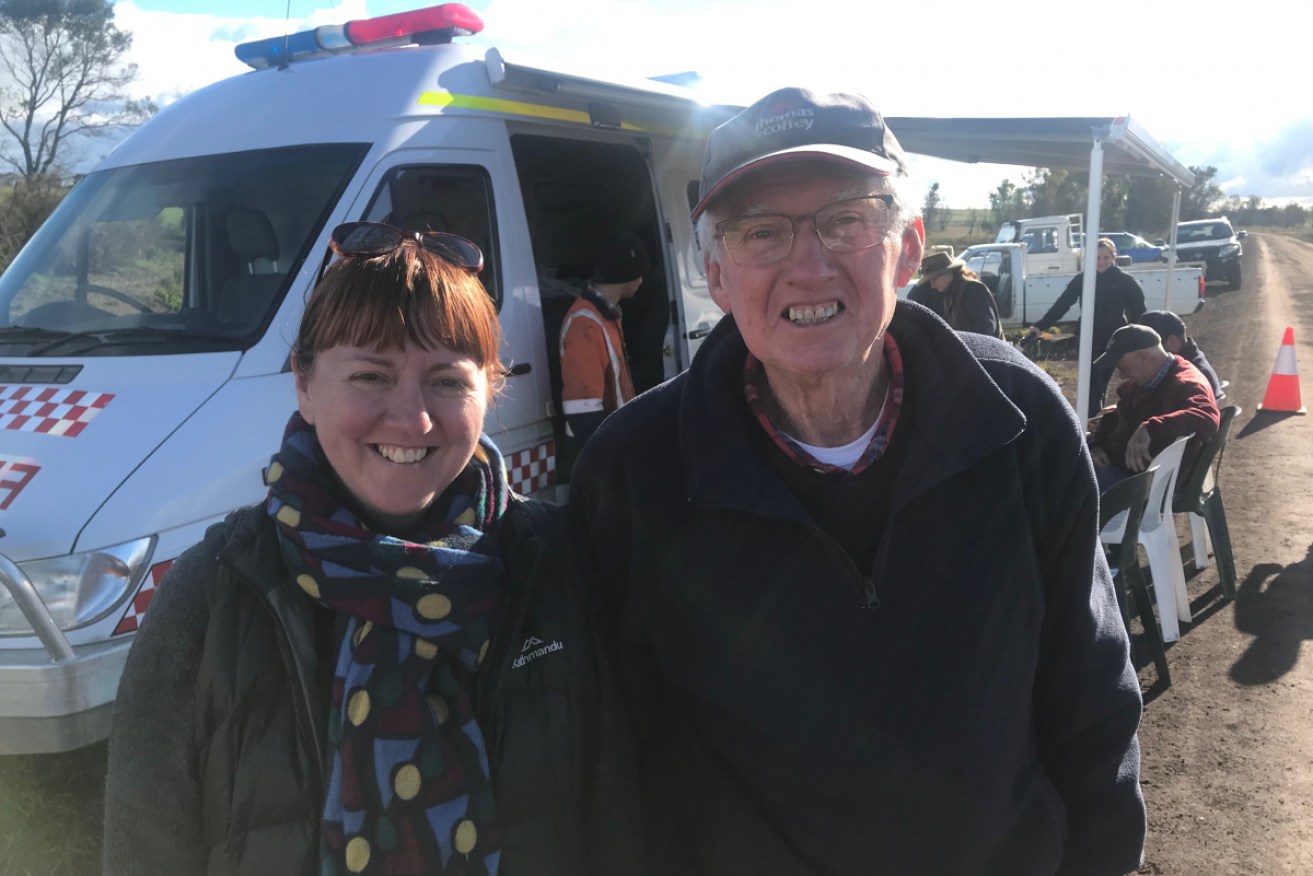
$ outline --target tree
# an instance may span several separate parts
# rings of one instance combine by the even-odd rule
[[[924,227],[928,229],[933,227],[936,216],[939,210],[940,200],[939,189],[941,185],[937,182],[933,182],[929,188],[924,199],[922,212]]]
[[[1299,204],[1291,202],[1281,208],[1280,214],[1280,218],[1277,224],[1287,227],[1298,227],[1304,224],[1308,217],[1309,213],[1306,209]]]
[[[1189,220],[1207,218],[1215,205],[1223,199],[1223,192],[1214,181],[1219,171],[1215,166],[1198,167],[1191,166],[1190,170],[1195,176],[1195,183],[1182,193],[1180,216],[1181,220]]]
[[[1026,185],[1022,191],[1029,216],[1055,215],[1084,211],[1086,205],[1087,187],[1081,178],[1063,169],[1038,167],[1024,177]]]
[[[47,174],[59,169],[59,161],[73,137],[97,135],[118,127],[140,123],[155,111],[152,102],[128,100],[124,90],[137,76],[136,66],[122,62],[133,38],[113,25],[114,10],[109,0],[0,0],[0,124],[8,136],[0,144],[0,159],[25,177]]]
[[[1176,187],[1175,181],[1165,176],[1150,177],[1144,176],[1132,178],[1127,194],[1124,215],[1124,229],[1146,235],[1167,237],[1171,220],[1171,207]]]
[[[0,184],[0,188],[7,189],[7,194],[0,194],[0,272],[4,271],[17,253],[60,202],[67,190],[56,176],[43,174],[33,174]]]
[[[989,195],[991,215],[991,227],[996,229],[1005,221],[1022,218],[1026,207],[1024,196],[1024,192],[1009,180],[1003,179],[995,191]]]
[[[1127,217],[1128,197],[1133,184],[1131,177],[1120,175],[1105,175],[1102,181],[1100,215],[1100,225],[1102,230],[1128,230]]]

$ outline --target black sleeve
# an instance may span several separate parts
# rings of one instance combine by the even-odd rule
[[[1038,489],[1041,522],[1036,531],[1038,559],[1044,574],[1046,607],[1040,634],[1034,700],[1039,761],[1056,787],[1067,810],[1068,835],[1059,876],[1130,873],[1139,866],[1145,834],[1145,808],[1138,781],[1139,753],[1137,729],[1141,713],[1140,687],[1130,660],[1127,636],[1098,537],[1098,492],[1089,459],[1080,444],[1076,423],[1065,429],[1036,429],[1028,453],[1048,457]],[[1036,416],[1030,422],[1047,422]]]
[[[993,294],[985,284],[973,281],[966,286],[966,302],[972,331],[994,337],[1000,337],[1000,326]]]
[[[1051,326],[1061,319],[1078,299],[1082,290],[1083,274],[1077,273],[1047,312],[1032,324],[1042,330]]]
[[[201,545],[182,555],[161,582],[130,651],[118,691],[109,746],[105,801],[103,876],[137,876],[148,873],[205,874],[208,851],[202,827],[202,795],[196,739],[195,687],[209,612],[202,580],[213,575],[217,559]]]
[[[643,873],[642,828],[637,770],[632,737],[614,673],[614,650],[602,633],[604,621],[598,608],[596,570],[577,520],[565,508],[535,502],[537,508],[525,507],[535,535],[543,539],[550,573],[558,579],[557,591],[570,607],[582,630],[586,656],[576,655],[572,670],[581,695],[580,713],[584,718],[576,729],[575,769],[582,790],[580,826],[591,875]]]
[[[579,414],[567,415],[566,419],[571,433],[574,437],[576,447],[581,447],[587,441],[606,418],[607,413],[600,411]]]
[[[1124,300],[1124,314],[1128,322],[1133,322],[1146,312],[1146,304],[1143,290],[1139,283],[1131,275],[1123,274]]]

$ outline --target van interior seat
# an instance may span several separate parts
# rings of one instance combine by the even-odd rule
[[[216,315],[224,323],[250,329],[261,323],[284,279],[284,274],[278,267],[279,248],[276,235],[268,216],[260,210],[248,208],[234,208],[227,213],[226,224],[230,246],[238,264],[238,274],[222,283],[218,297]]]
[[[430,231],[443,232],[451,232],[451,224],[443,213],[433,211],[409,213],[402,220],[400,226],[402,230],[416,232]]]

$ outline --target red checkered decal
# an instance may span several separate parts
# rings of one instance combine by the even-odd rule
[[[25,458],[0,455],[0,511],[6,510],[18,495],[40,470],[40,466],[36,464],[35,460]]]
[[[0,428],[11,430],[76,437],[97,414],[114,398],[113,394],[51,387],[0,385]]]
[[[111,635],[117,635],[135,631],[139,629],[142,617],[152,599],[159,582],[174,560],[167,560],[154,565],[144,579],[138,591],[131,600],[125,613]]]
[[[556,481],[556,466],[554,441],[510,454],[506,459],[507,474],[511,488],[516,492],[527,495],[554,485]]]

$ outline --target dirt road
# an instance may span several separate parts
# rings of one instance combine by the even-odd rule
[[[1285,327],[1294,327],[1304,404],[1313,404],[1313,245],[1276,235],[1252,235],[1245,243],[1245,282],[1241,290],[1211,293],[1204,309],[1186,318],[1188,328],[1223,378],[1230,381],[1225,402],[1242,406],[1222,461],[1221,485],[1236,559],[1238,592],[1235,602],[1221,602],[1215,565],[1189,579],[1195,621],[1167,651],[1173,685],[1162,691],[1151,664],[1141,671],[1147,702],[1141,733],[1143,788],[1149,808],[1149,836],[1142,874],[1266,876],[1313,873],[1313,417],[1258,413]]]

